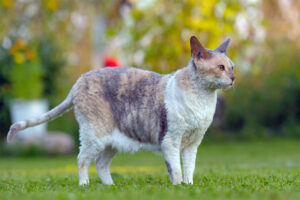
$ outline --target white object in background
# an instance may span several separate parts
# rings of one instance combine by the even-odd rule
[[[37,117],[47,112],[48,112],[48,101],[46,100],[13,100],[10,105],[10,111],[12,122],[13,123],[20,121],[23,121]],[[47,130],[47,123],[43,123],[43,124],[33,127],[28,128],[16,134],[16,139],[21,140],[26,140],[27,138],[36,137],[40,137],[46,134]]]

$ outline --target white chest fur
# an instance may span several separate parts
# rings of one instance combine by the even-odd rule
[[[170,78],[167,84],[165,95],[165,103],[167,108],[168,128],[169,131],[173,131],[188,132],[193,130],[198,129],[200,133],[204,134],[211,123],[212,122],[215,111],[217,99],[217,95],[216,91],[208,91],[200,89],[196,91],[191,89],[184,90],[178,87],[177,83],[175,78],[176,74]]]

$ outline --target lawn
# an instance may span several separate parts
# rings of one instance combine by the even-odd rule
[[[204,144],[199,148],[194,179],[194,185],[183,185],[175,186],[171,185],[162,157],[149,152],[142,152],[132,155],[125,154],[117,156],[113,161],[111,171],[115,182],[115,186],[103,186],[98,176],[94,164],[90,169],[90,186],[78,187],[78,180],[75,156],[68,157],[34,158],[0,158],[0,199],[93,199],[182,199],[280,199],[300,199],[300,141],[285,141],[216,144]]]

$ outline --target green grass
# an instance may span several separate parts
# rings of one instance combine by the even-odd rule
[[[300,199],[300,141],[274,141],[272,142],[238,143],[220,144],[204,144],[199,149],[196,170],[194,178],[194,185],[183,185],[175,186],[171,185],[162,157],[148,152],[142,152],[132,155],[125,154],[117,156],[113,161],[111,169],[115,186],[103,186],[98,176],[94,164],[90,169],[90,186],[78,187],[78,180],[76,164],[76,157],[40,158],[0,158],[0,199],[97,199],[186,199],[284,199]]]

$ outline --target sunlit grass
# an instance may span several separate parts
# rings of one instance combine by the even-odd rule
[[[218,144],[205,144],[200,147],[197,159],[197,164],[193,186],[183,184],[179,186],[171,185],[162,157],[148,152],[141,152],[134,155],[125,154],[117,156],[112,163],[111,172],[115,182],[115,186],[104,186],[99,179],[94,164],[90,168],[90,186],[78,187],[78,180],[76,162],[76,157],[28,158],[0,158],[0,199],[89,199],[93,198],[104,199],[218,199],[300,199],[300,141],[274,141],[272,142],[240,143]]]

